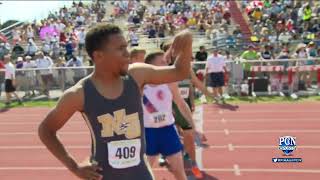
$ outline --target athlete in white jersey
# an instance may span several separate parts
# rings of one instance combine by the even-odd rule
[[[151,167],[157,159],[160,154],[167,157],[169,165],[171,171],[178,180],[186,180],[186,175],[184,169],[182,154],[182,146],[174,123],[175,121],[172,110],[172,102],[174,101],[182,112],[184,112],[190,116],[186,119],[192,120],[191,114],[190,110],[184,100],[180,96],[178,87],[176,83],[172,84],[154,85],[146,85],[144,89],[143,102],[144,120],[146,140],[146,152]],[[157,66],[161,66],[166,65],[162,52],[158,52],[147,55],[145,63],[152,64]]]
[[[143,105],[144,115],[144,127],[147,128],[159,128],[172,125],[175,121],[172,112],[172,94],[170,89],[167,84],[164,84],[160,85],[155,85],[157,86],[150,85],[146,85],[143,92],[144,94],[143,99],[144,107]]]

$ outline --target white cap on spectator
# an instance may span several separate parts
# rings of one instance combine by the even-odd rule
[[[23,58],[22,57],[18,57],[17,60],[17,62],[19,62],[23,61]]]

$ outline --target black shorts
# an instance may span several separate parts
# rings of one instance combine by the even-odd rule
[[[16,90],[12,83],[12,80],[10,79],[6,79],[5,82],[5,92],[8,93],[15,92]]]
[[[210,73],[209,76],[210,77],[209,84],[207,84],[211,87],[215,87],[213,88],[219,87],[223,87],[224,85],[224,73],[222,72],[219,72],[215,73]]]

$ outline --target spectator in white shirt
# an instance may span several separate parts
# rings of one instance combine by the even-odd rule
[[[79,26],[84,25],[85,19],[82,15],[78,14],[75,21],[76,21],[77,26]]]
[[[129,36],[129,40],[132,47],[135,46],[139,46],[139,38],[137,34],[136,34],[134,30],[131,30],[128,35]]]
[[[11,95],[13,94],[16,98],[18,100],[19,104],[22,104],[22,101],[19,97],[15,91],[16,91],[16,88],[15,69],[14,65],[12,64],[10,60],[11,60],[11,54],[8,54],[4,56],[5,72],[5,84],[6,100],[5,105],[6,103],[6,107],[10,106],[11,100]]]
[[[32,96],[36,95],[35,94],[35,88],[34,90],[35,84],[36,74],[34,70],[28,70],[25,72],[26,88],[26,92],[25,96],[31,96],[31,93],[29,92],[32,92]],[[30,56],[26,56],[25,59],[26,60],[23,64],[23,69],[30,69],[38,67],[36,66],[38,65],[34,62],[36,61],[32,61],[32,57]]]
[[[43,70],[40,70],[40,74],[43,86],[43,93],[47,96],[49,97],[49,92],[50,86],[53,81],[53,76],[51,68],[53,66],[53,62],[51,58],[47,56],[45,56],[43,52],[39,52],[38,54],[37,52],[37,57],[38,57],[36,61],[37,67],[38,68],[47,68]]]
[[[34,39],[34,31],[31,26],[30,24],[27,28],[26,33],[27,37],[27,41],[29,39]]]
[[[80,57],[82,55],[82,51],[85,45],[85,35],[86,37],[85,29],[82,27],[79,33],[77,34],[79,42],[78,47],[78,51]]]
[[[224,73],[227,72],[225,60],[225,57],[219,54],[219,53],[218,49],[215,49],[212,55],[208,57],[206,67],[206,77],[209,77],[208,86],[212,88],[213,88],[213,92],[215,97],[215,100],[218,101],[222,99],[223,90],[222,89],[225,84],[224,79]]]
[[[26,50],[26,55],[33,57],[37,51],[38,49],[38,48],[33,40],[34,39],[29,39],[28,44]]]
[[[78,68],[76,69],[72,69],[72,70],[74,73],[73,79],[75,84],[84,77],[85,77],[86,74],[85,69]],[[68,61],[66,66],[69,67],[82,67],[83,65],[82,61],[78,58],[74,56],[72,56],[72,58]]]
[[[59,20],[58,19],[57,28],[59,32],[60,33],[64,32],[64,31],[66,27],[66,25]],[[59,36],[60,36],[60,35],[59,34]]]

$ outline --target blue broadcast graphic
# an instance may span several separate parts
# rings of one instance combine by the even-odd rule
[[[286,155],[290,155],[295,149],[296,151],[296,137],[288,136],[284,136],[279,138],[279,149],[283,151],[285,154]]]
[[[279,137],[279,148],[284,154],[284,156],[288,156],[292,155],[293,151],[295,151],[297,146],[296,141],[296,137],[290,136],[281,136],[283,137]],[[282,163],[289,162],[302,162],[302,159],[300,158],[272,158],[272,162],[277,163],[284,162]]]

